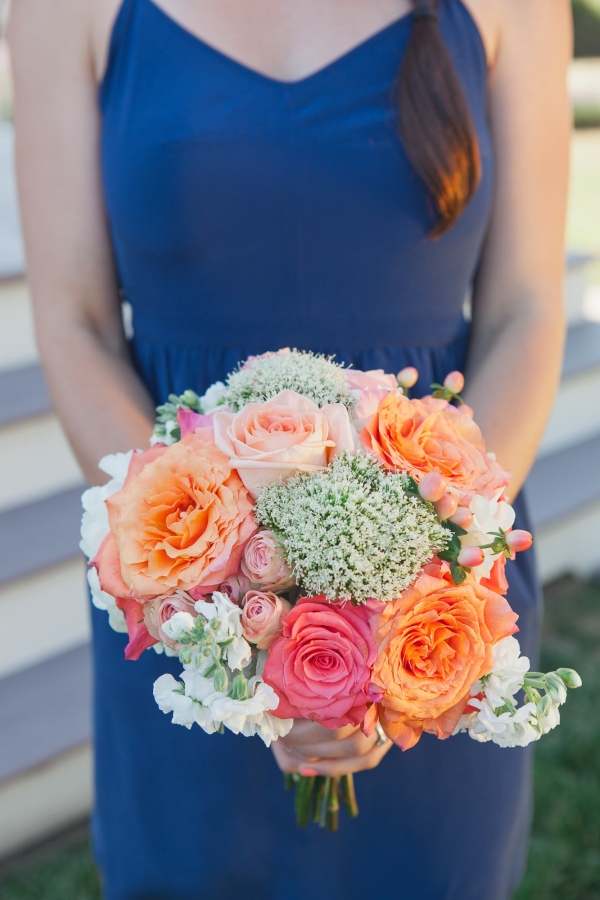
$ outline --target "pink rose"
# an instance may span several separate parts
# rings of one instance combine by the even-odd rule
[[[175,642],[164,633],[162,626],[177,612],[187,612],[196,617],[194,606],[194,599],[187,593],[183,591],[176,591],[175,593],[167,596],[158,597],[150,603],[144,605],[144,620],[149,634],[157,640],[161,640],[171,648],[175,648]]]
[[[219,411],[214,414],[214,439],[219,450],[227,456],[252,498],[256,499],[261,489],[266,485],[289,477],[299,471],[316,471],[328,465],[333,457],[343,451],[355,452],[354,432],[345,406],[341,404],[329,404],[320,409],[312,400],[286,389],[265,403],[249,403],[237,414]]]
[[[177,415],[177,421],[181,431],[181,438],[183,438],[189,433],[199,428],[213,428],[213,422],[211,417],[202,415],[189,409],[179,408]]]
[[[383,398],[392,390],[397,389],[397,381],[394,375],[387,374],[381,369],[364,372],[348,368],[345,373],[347,383],[351,391],[359,393],[356,408],[356,415],[360,420],[365,422],[376,413]]]
[[[281,555],[277,541],[273,533],[268,530],[263,530],[255,534],[246,545],[241,562],[241,568],[245,575],[254,583],[271,586],[278,584],[284,580],[290,581],[290,587],[293,582],[290,578],[291,572]]]
[[[230,576],[215,588],[206,588],[201,586],[190,589],[189,594],[194,601],[205,599],[216,591],[226,594],[234,603],[240,605],[243,598],[250,588],[250,580],[240,571],[235,574]]]
[[[349,604],[330,603],[323,595],[311,598],[301,598],[283,621],[283,633],[270,648],[263,675],[264,681],[274,689],[280,701],[274,715],[283,718],[304,718],[316,721],[329,728],[360,724],[366,715],[368,696],[367,691],[376,654],[376,647],[368,623],[374,612],[368,606],[354,607]]]
[[[281,633],[281,621],[292,609],[290,603],[281,597],[271,592],[253,591],[248,592],[244,598],[241,622],[244,635],[249,642],[256,645],[259,650],[267,650]]]

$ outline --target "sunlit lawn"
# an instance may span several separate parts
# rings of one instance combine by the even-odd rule
[[[572,145],[572,156],[570,198],[567,232],[567,242],[570,249],[591,253],[600,257],[600,128],[576,131],[574,135]],[[595,283],[600,284],[600,261],[592,267],[592,276]]]

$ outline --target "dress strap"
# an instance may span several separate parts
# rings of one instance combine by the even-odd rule
[[[104,72],[99,84],[99,97],[102,106],[103,96],[113,68],[118,49],[124,43],[133,15],[136,0],[121,0],[120,6],[117,8],[110,34],[108,51],[106,65]]]

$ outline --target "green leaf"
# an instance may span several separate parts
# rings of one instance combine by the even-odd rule
[[[466,580],[467,574],[467,570],[463,567],[454,562],[455,563],[451,563],[451,574],[453,582],[457,586],[462,584]]]
[[[465,529],[449,520],[444,520],[444,527],[451,531],[458,536],[463,536],[469,533]]]

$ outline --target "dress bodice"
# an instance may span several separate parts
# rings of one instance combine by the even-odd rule
[[[481,149],[483,176],[476,194],[455,226],[437,242],[426,238],[433,221],[431,204],[398,139],[395,82],[412,26],[412,15],[404,16],[309,77],[289,84],[261,75],[198,39],[150,0],[125,0],[114,26],[107,69],[99,94],[102,114],[102,171],[111,233],[123,292],[133,308],[136,338],[208,348],[247,347],[249,334],[257,337],[264,350],[289,345],[324,350],[344,348],[353,350],[447,344],[461,327],[463,303],[476,269],[490,213],[493,178],[491,144],[486,118],[486,58],[478,28],[461,0],[440,0],[440,26],[468,98]]]

